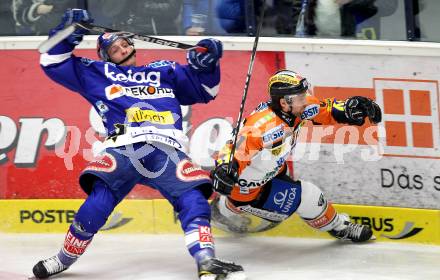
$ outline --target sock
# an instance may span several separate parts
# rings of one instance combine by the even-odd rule
[[[117,203],[116,199],[111,191],[101,179],[97,179],[94,183],[92,192],[78,210],[74,221],[70,227],[66,235],[63,247],[58,254],[58,257],[63,264],[67,266],[71,265],[83,254],[90,243],[95,233],[104,225]]]
[[[204,260],[215,257],[214,245],[213,238],[211,232],[211,228],[209,220],[201,218],[196,218],[186,227],[185,232],[185,242],[188,249],[190,253],[194,258],[197,263],[199,263]]]
[[[83,230],[78,223],[74,221],[70,227],[66,235],[63,247],[57,255],[60,261],[66,266],[70,266],[83,254],[93,238],[93,234],[88,233]]]
[[[307,223],[308,225],[321,231],[329,231],[334,229],[337,228],[343,224],[343,222],[340,218],[335,209],[331,203],[327,203],[327,204],[324,210],[319,216],[313,219],[307,219],[303,218]]]

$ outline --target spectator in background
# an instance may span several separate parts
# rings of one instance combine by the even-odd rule
[[[204,34],[215,35],[221,35],[225,34],[224,30],[221,28],[220,24],[219,19],[216,15],[216,7],[220,4],[228,1],[222,0],[183,0],[183,7],[182,18],[183,28],[185,35],[199,36]]]
[[[377,7],[374,5],[376,0],[296,0],[293,6],[294,10],[294,21],[296,24],[295,30],[297,36],[341,37],[355,37],[357,25],[369,18],[373,16],[377,13]]]
[[[94,17],[97,24],[102,25],[116,29],[132,32],[147,34],[162,35],[176,35],[180,33],[180,15],[182,8],[182,0],[138,0],[134,1],[122,0],[94,0],[88,2],[88,9]]]
[[[296,21],[294,19],[294,5],[298,5],[299,9],[301,7],[301,3],[299,1],[291,0],[275,0],[273,9],[276,15],[275,22],[275,28],[278,34],[294,34],[295,29],[296,25]]]
[[[356,32],[356,37],[359,39],[365,39],[376,40],[381,38],[381,18],[389,16],[395,13],[398,7],[398,0],[376,0],[375,4],[379,10],[375,16],[368,19],[358,24]],[[415,14],[419,11],[415,10]],[[413,0],[415,2],[419,0]],[[414,7],[419,7],[415,5]]]
[[[224,1],[219,1],[216,7],[216,11],[219,19],[221,27],[228,33],[241,33],[245,32],[246,28],[245,23],[245,0],[222,0]]]
[[[12,0],[12,10],[15,22],[15,30],[18,35],[37,35],[48,34],[48,32],[53,26],[53,22],[58,22],[64,13],[65,10],[69,8],[76,8],[78,0]]]
[[[263,1],[259,0],[222,0],[224,1],[219,1],[216,7],[216,11],[222,28],[228,33],[247,33],[246,18],[253,17],[255,18],[254,22],[258,22],[257,18],[260,13]],[[295,26],[293,12],[293,5],[295,4],[295,0],[273,0],[272,2],[265,6],[265,15],[263,24],[264,28],[262,32],[267,35],[272,35],[272,33],[281,34],[293,34]],[[253,5],[253,15],[246,15],[247,10],[246,6],[251,4]]]
[[[2,0],[0,3],[0,34],[1,36],[6,35],[15,35],[15,26],[13,17],[11,9],[12,1],[10,0]]]

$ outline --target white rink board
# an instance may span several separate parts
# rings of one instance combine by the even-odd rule
[[[440,79],[440,56],[430,56],[392,55],[350,54],[324,53],[314,53],[286,52],[286,68],[299,72],[309,80],[313,86],[336,86],[349,87],[370,88],[374,87],[373,78],[394,78],[405,79],[436,80]],[[347,49],[348,53],[351,50]]]
[[[303,279],[338,280],[395,280],[434,280],[438,279],[440,272],[438,261],[440,257],[440,247],[419,245],[372,243],[359,245],[330,240],[299,239],[289,238],[225,238],[216,239],[217,255],[222,258],[235,261],[244,267],[249,280],[262,280],[273,279],[280,280]],[[97,235],[84,256],[68,270],[53,278],[66,280],[85,279],[129,280],[136,279],[167,280],[197,280],[195,264],[185,249],[183,237],[176,235],[107,235]],[[4,235],[0,236],[0,280],[26,279],[31,273],[32,266],[42,257],[48,257],[55,253],[62,243],[64,236],[60,234],[50,235]]]
[[[342,204],[357,204],[366,205],[440,209],[440,191],[433,186],[440,186],[433,183],[434,176],[440,175],[440,159],[405,159],[398,157],[383,157],[378,161],[363,161],[361,154],[361,149],[367,149],[361,146],[353,147],[353,152],[344,154],[342,163],[334,156],[335,146],[328,144],[322,144],[319,148],[308,145],[298,145],[297,150],[301,150],[299,160],[295,162],[295,174],[300,180],[310,181],[319,186],[331,201]],[[424,185],[422,189],[398,187],[397,178],[400,174],[409,174],[411,185],[414,185],[413,177],[420,174]],[[387,186],[391,184],[392,176],[394,176],[394,184],[389,187],[382,187],[382,183]],[[391,171],[393,175],[388,171],[380,171],[386,169]],[[320,160],[314,160],[318,155]],[[404,184],[402,176],[401,183]]]
[[[382,151],[378,160],[366,161],[361,157],[361,149],[371,153],[371,147],[364,145],[356,147],[342,146],[343,149],[354,149],[343,154],[335,155],[335,149],[341,151],[341,145],[322,144],[318,147],[298,145],[296,153],[300,155],[295,158],[295,176],[303,180],[312,181],[323,189],[327,196],[336,203],[391,206],[417,208],[440,209],[440,126],[438,81],[440,77],[440,57],[430,56],[346,54],[286,52],[286,67],[297,71],[309,79],[313,86],[370,89],[374,92],[376,100],[383,109],[383,88],[402,89],[404,93],[405,115],[385,114],[379,128],[385,130],[384,121],[398,121],[406,123],[407,147],[387,146],[384,132],[379,135]],[[414,89],[429,90],[431,116],[410,116],[409,91]],[[433,148],[418,148],[411,145],[416,135],[412,133],[412,122],[429,122],[432,127]],[[352,95],[356,95],[355,90]]]

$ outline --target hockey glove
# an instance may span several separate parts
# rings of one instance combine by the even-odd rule
[[[191,67],[193,69],[200,72],[213,72],[218,64],[219,60],[222,56],[223,48],[221,41],[211,38],[207,39],[204,39],[198,42],[197,45],[206,48],[208,52],[201,53],[203,52],[198,52],[194,49],[190,50],[187,54],[187,59],[188,63]]]
[[[54,35],[55,33],[76,22],[85,22],[89,23],[94,22],[87,10],[79,9],[67,9],[63,16],[60,24],[50,32],[50,36]],[[73,33],[68,37],[66,39],[68,43],[75,46],[79,44],[82,40],[84,35],[90,33],[86,30],[81,28],[77,28],[74,33]]]
[[[228,164],[224,163],[226,164],[221,164],[217,166],[216,167],[212,172],[211,170],[211,176],[213,181],[213,185],[214,191],[224,195],[229,195],[232,191],[235,184],[238,180],[238,173],[236,168],[232,167],[231,173],[228,173]]]
[[[382,117],[381,108],[373,101],[368,98],[360,96],[349,97],[345,102],[345,106],[344,107],[345,111],[345,115],[347,119],[349,124],[361,126],[365,123],[365,118],[368,117],[371,123],[376,124],[382,121]]]

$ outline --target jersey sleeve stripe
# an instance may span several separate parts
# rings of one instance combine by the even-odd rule
[[[57,64],[62,62],[70,58],[72,54],[72,52],[70,52],[66,53],[57,55],[51,55],[46,53],[41,55],[40,58],[40,64],[45,67],[53,64]]]

